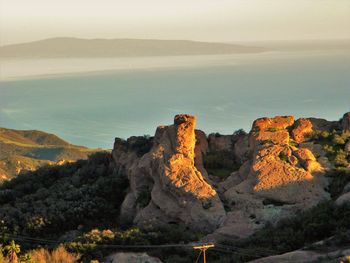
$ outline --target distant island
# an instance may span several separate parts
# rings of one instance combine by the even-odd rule
[[[0,47],[0,57],[5,58],[17,57],[20,58],[65,58],[74,57],[78,58],[107,57],[126,57],[149,56],[165,56],[188,55],[205,55],[224,54],[247,53],[255,53],[267,51],[265,48],[242,45],[221,43],[203,42],[183,40],[165,40],[143,39],[90,39],[68,38],[52,38],[48,39],[25,43],[8,45]]]

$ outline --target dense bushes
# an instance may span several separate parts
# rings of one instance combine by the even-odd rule
[[[334,130],[330,132],[324,131],[315,131],[312,137],[312,139],[321,144],[326,152],[328,159],[338,167],[346,167],[350,165],[348,153],[344,152],[344,147],[346,143],[350,138],[350,131],[344,131]]]
[[[232,152],[230,151],[218,151],[214,152],[210,152],[205,155],[204,156],[203,160],[204,166],[208,173],[214,176],[216,176],[223,180],[224,179],[228,177],[231,173],[239,169],[239,164],[236,163]]]
[[[115,224],[118,216],[120,205],[124,198],[128,186],[128,182],[124,175],[114,173],[110,163],[110,153],[96,153],[87,160],[81,160],[74,163],[57,166],[48,166],[41,168],[36,171],[21,175],[0,187],[0,225],[2,232],[17,233],[34,236],[57,236],[65,231],[74,230],[80,225],[85,227]]]
[[[70,250],[83,255],[84,262],[90,262],[90,260],[96,259],[100,260],[105,256],[116,251],[145,251],[146,248],[135,248],[119,247],[122,246],[133,246],[141,245],[141,246],[165,244],[184,244],[194,240],[198,240],[199,237],[192,232],[179,225],[172,225],[171,227],[147,228],[140,229],[138,228],[132,228],[125,230],[121,230],[117,228],[104,230],[94,229],[80,236],[73,241],[67,244]],[[161,248],[156,247],[152,248],[148,248],[146,253],[160,258],[165,262],[169,262],[176,255],[184,255],[186,252],[186,262],[196,255],[191,249],[185,248],[173,249],[175,248]]]
[[[150,151],[153,145],[153,137],[152,137],[148,135],[143,135],[145,136],[133,136],[129,138],[126,140],[120,138],[116,138],[115,141],[115,145],[118,145],[118,147],[122,147],[125,151],[131,150],[129,151],[134,151],[137,155],[139,157],[143,156],[146,153]]]

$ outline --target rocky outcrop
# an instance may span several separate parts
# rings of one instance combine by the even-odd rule
[[[256,175],[256,179],[253,189],[257,194],[280,202],[291,203],[297,203],[301,202],[307,206],[313,203],[313,198],[317,202],[320,198],[324,198],[325,194],[323,188],[324,185],[311,173],[316,172],[322,172],[322,166],[317,163],[316,159],[311,151],[307,149],[299,149],[288,144],[290,140],[288,130],[294,123],[293,117],[289,116],[279,117],[271,119],[267,118],[256,121],[253,125],[251,136],[252,145],[255,145],[252,169],[252,176]]]
[[[343,131],[350,131],[350,112],[346,113],[343,116],[342,121],[342,125]]]
[[[313,141],[311,135],[315,130],[328,131],[341,128],[338,122],[329,122],[325,120],[312,118],[295,120],[293,116],[279,116],[272,118],[262,118],[255,121],[249,134],[237,133],[230,135],[212,134],[207,138],[204,132],[195,129],[196,119],[189,115],[176,115],[173,125],[158,127],[153,138],[131,137],[127,141],[116,139],[112,157],[120,172],[126,173],[130,181],[130,190],[122,204],[121,215],[122,222],[141,225],[184,224],[190,228],[212,234],[206,237],[207,242],[224,237],[247,237],[269,222],[274,223],[299,211],[307,209],[331,197],[326,190],[329,183],[325,173],[333,168],[322,146]],[[240,166],[236,171],[226,171],[224,179],[211,170],[209,176],[206,168],[208,157],[216,157],[215,162],[220,162],[220,157],[228,158]],[[225,166],[225,169],[237,169],[232,166]],[[225,155],[217,154],[225,151]]]
[[[300,118],[302,119],[298,119],[295,124],[295,128],[291,131],[292,138],[298,143],[304,142],[311,134],[312,136],[313,128],[312,123],[308,119]]]
[[[232,212],[228,212],[224,224],[212,235],[214,237],[231,235],[241,237],[246,237],[268,222],[274,222],[283,217],[289,216],[300,210],[306,209],[316,204],[320,201],[329,198],[329,194],[324,189],[328,183],[324,176],[324,168],[317,160],[311,150],[304,148],[300,148],[290,145],[290,136],[289,131],[294,126],[294,118],[290,116],[280,116],[273,118],[263,118],[255,121],[249,136],[249,146],[251,153],[251,160],[249,163],[249,168],[244,168],[247,174],[244,180],[238,183],[231,178],[227,179],[231,181],[221,183],[225,190],[224,197]]]
[[[131,188],[122,206],[121,217],[127,221],[133,220],[133,223],[144,225],[155,225],[171,223],[185,223],[189,228],[210,232],[219,226],[225,215],[223,206],[215,190],[204,178],[201,172],[201,158],[195,158],[196,139],[195,134],[195,117],[188,115],[176,115],[174,121],[174,125],[158,127],[150,151],[139,158],[132,150],[127,150],[121,141],[117,140],[113,151],[113,157],[115,161],[128,175]],[[206,141],[197,140],[197,154],[206,150]],[[195,159],[200,168],[198,170],[195,164]]]

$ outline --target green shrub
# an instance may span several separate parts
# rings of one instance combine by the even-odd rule
[[[205,155],[204,154],[203,163],[205,168],[208,172],[210,174],[219,178],[223,180],[224,179],[228,177],[231,173],[238,170],[240,166],[235,162],[233,154],[231,151],[219,151],[215,152],[210,152]]]
[[[279,157],[282,161],[286,162],[289,162],[288,156],[284,153],[282,152],[279,153]]]
[[[270,132],[274,132],[278,131],[278,129],[273,127],[274,128],[269,128],[266,130]]]

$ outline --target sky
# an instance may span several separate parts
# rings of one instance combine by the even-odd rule
[[[54,37],[105,38],[141,38],[164,39],[183,39],[222,42],[231,42],[263,40],[333,39],[350,38],[350,0],[175,0],[40,0],[0,0],[0,45],[24,42]]]

